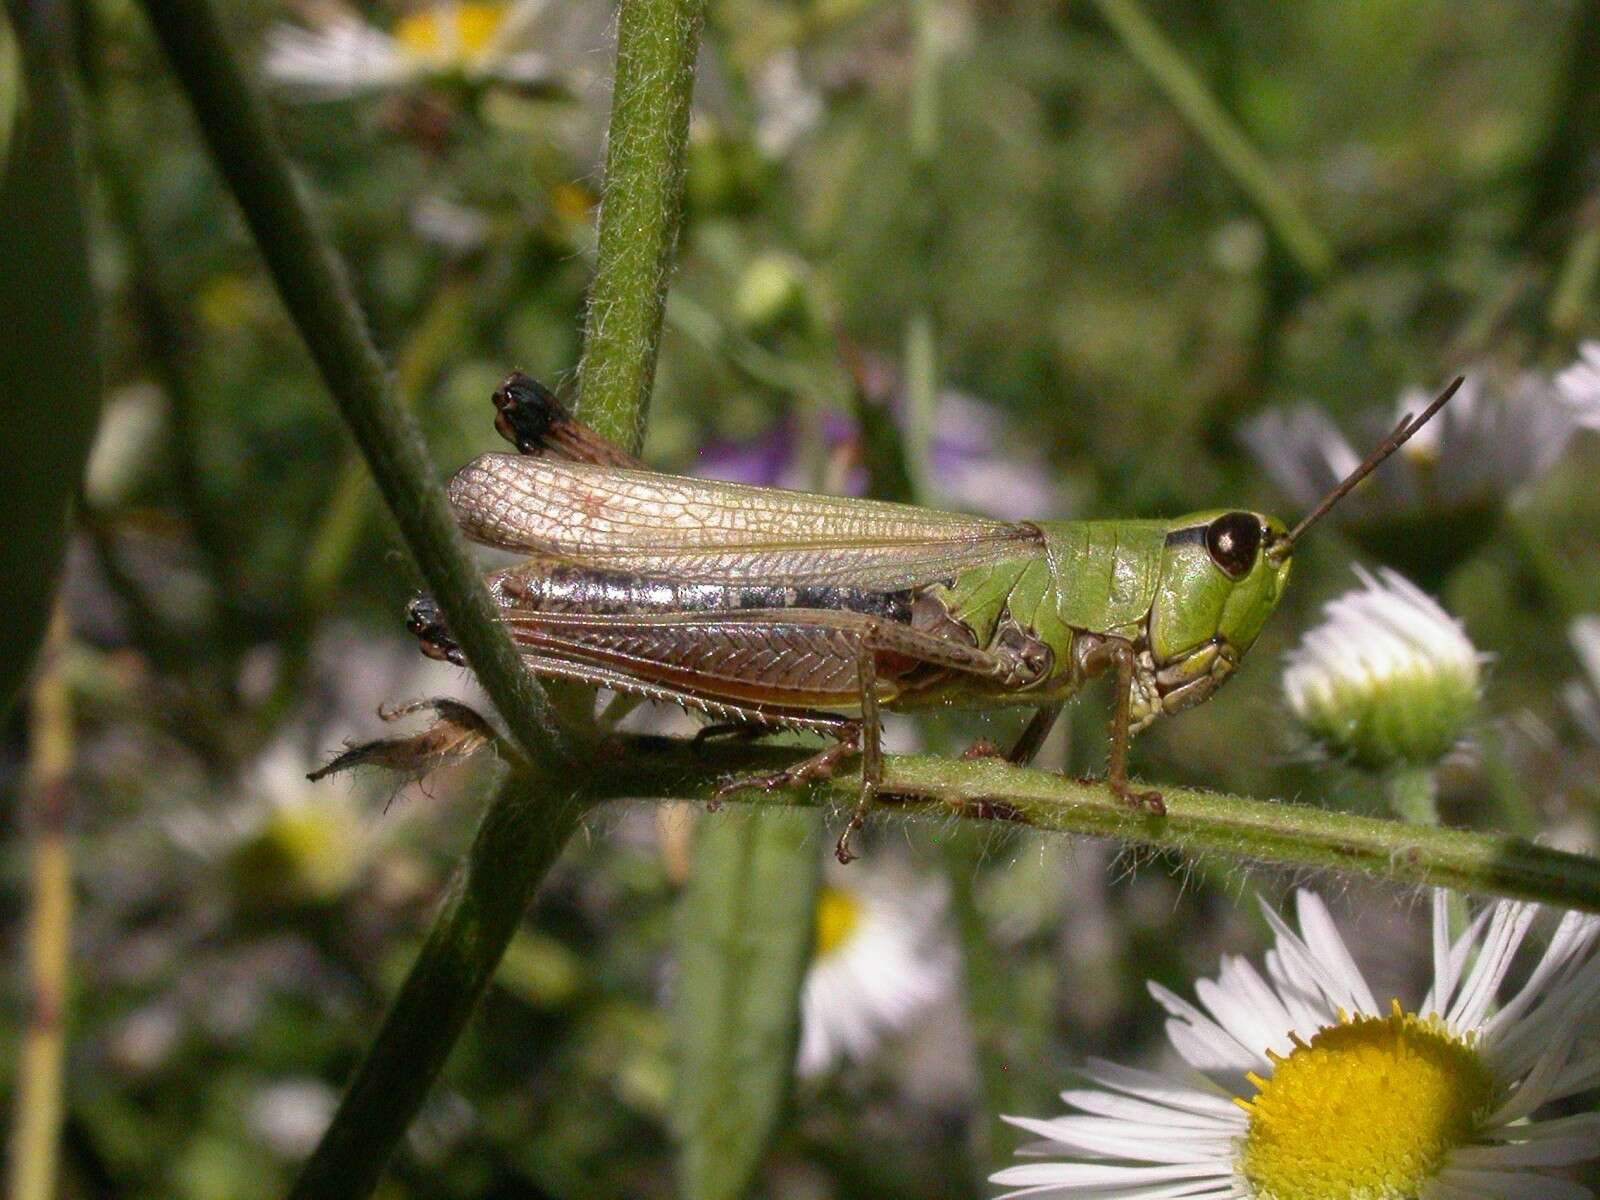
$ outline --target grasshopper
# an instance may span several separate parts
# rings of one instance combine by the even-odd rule
[[[1115,675],[1107,783],[1126,803],[1160,814],[1160,793],[1134,788],[1126,773],[1130,741],[1153,721],[1206,701],[1233,673],[1281,598],[1294,546],[1307,530],[1437,412],[1463,382],[1458,378],[1418,416],[1406,420],[1292,529],[1270,515],[1239,509],[1206,510],[1171,519],[1009,522],[906,505],[659,474],[575,421],[546,389],[518,372],[495,393],[496,426],[522,453],[482,455],[455,474],[448,491],[458,522],[471,540],[529,557],[485,576],[501,619],[531,671],[699,711],[718,723],[700,734],[793,730],[827,735],[833,744],[784,771],[728,781],[715,796],[750,786],[768,789],[827,776],[852,752],[862,757],[859,801],[836,847],[843,862],[883,780],[880,713],[937,706],[1030,706],[1035,711],[1007,759],[1028,763],[1070,697],[1103,672]],[[433,657],[464,663],[431,599],[421,595],[408,609],[408,626]]]

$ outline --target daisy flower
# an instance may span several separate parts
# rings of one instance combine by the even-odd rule
[[[1600,429],[1600,341],[1589,341],[1582,344],[1577,361],[1556,377],[1557,387],[1574,412],[1577,423],[1590,429]]]
[[[1504,386],[1470,374],[1449,405],[1402,447],[1385,467],[1342,501],[1335,516],[1365,547],[1426,577],[1434,577],[1489,536],[1509,496],[1541,477],[1564,451],[1581,423],[1580,412],[1547,378],[1527,372]],[[1311,405],[1263,413],[1244,428],[1242,440],[1274,483],[1304,509],[1313,505],[1362,461],[1366,449],[1405,416],[1419,412],[1432,396],[1419,389],[1407,389],[1389,418],[1373,424],[1359,452],[1322,409]]]
[[[945,924],[946,894],[942,879],[913,879],[903,868],[878,866],[870,873],[856,867],[823,886],[817,902],[815,952],[803,983],[797,1073],[808,1078],[821,1075],[845,1058],[861,1062],[930,1007],[955,993],[957,958]]]
[[[1290,708],[1303,727],[1324,746],[1364,767],[1383,768],[1402,762],[1426,764],[1436,761],[1455,745],[1478,705],[1481,667],[1488,657],[1478,652],[1457,622],[1426,594],[1393,570],[1381,569],[1376,576],[1356,567],[1362,586],[1327,603],[1324,618],[1287,656],[1282,685]]]
[[[1600,746],[1600,616],[1587,616],[1574,621],[1569,632],[1569,637],[1587,676],[1587,684],[1577,681],[1569,682],[1564,690],[1564,698],[1574,718],[1596,743]]]
[[[1320,898],[1304,890],[1297,895],[1298,932],[1263,904],[1277,940],[1260,972],[1244,958],[1224,958],[1219,975],[1197,985],[1198,1005],[1152,983],[1150,992],[1168,1013],[1167,1038],[1192,1071],[1167,1074],[1092,1060],[1083,1073],[1091,1086],[1062,1093],[1071,1114],[1051,1119],[1005,1118],[1043,1139],[1020,1152],[1058,1159],[1000,1170],[990,1181],[1012,1188],[1005,1196],[1092,1197],[1115,1200],[1580,1200],[1592,1193],[1552,1171],[1600,1156],[1600,1113],[1536,1118],[1540,1108],[1600,1086],[1600,917],[1569,912],[1522,986],[1506,989],[1507,972],[1537,912],[1536,906],[1501,902],[1480,912],[1458,939],[1450,937],[1447,896],[1436,892],[1432,906],[1434,983],[1416,1007],[1378,1003]]]
[[[424,82],[461,81],[477,85],[495,83],[524,88],[547,86],[557,81],[551,58],[530,48],[548,0],[518,0],[513,4],[470,0],[441,0],[410,10],[387,32],[348,12],[341,12],[314,30],[281,23],[269,33],[263,68],[268,79],[291,95],[307,100],[331,100],[396,89]]]

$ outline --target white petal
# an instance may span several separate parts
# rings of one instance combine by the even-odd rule
[[[1243,1124],[1243,1114],[1231,1098],[1202,1077],[1196,1078],[1211,1090],[1205,1090],[1169,1076],[1126,1066],[1098,1058],[1089,1060],[1078,1072],[1090,1082],[1185,1112],[1223,1118]]]
[[[1495,905],[1483,947],[1446,1019],[1453,1028],[1463,1031],[1475,1029],[1480,1025],[1504,978],[1513,957],[1536,913],[1536,905],[1500,902]]]
[[[1549,1167],[1567,1165],[1590,1160],[1600,1152],[1593,1129],[1578,1135],[1530,1142],[1488,1146],[1463,1147],[1451,1152],[1449,1165],[1490,1169],[1507,1169],[1521,1167]]]
[[[1240,1044],[1261,1053],[1269,1048],[1286,1053],[1292,1046],[1287,1037],[1290,1030],[1290,1018],[1279,1001],[1254,967],[1242,958],[1224,958],[1218,980],[1198,980],[1195,986],[1196,995],[1223,1029]]]
[[[1091,1156],[1152,1164],[1213,1163],[1231,1158],[1234,1138],[1228,1132],[1215,1129],[1203,1131],[1166,1129],[1096,1117],[1062,1117],[1049,1120],[1005,1116],[1008,1123],[1060,1144],[1063,1149],[1075,1152],[1088,1152]]]
[[[1571,1052],[1572,1039],[1570,1035],[1551,1041],[1531,1070],[1521,1078],[1515,1090],[1488,1119],[1490,1126],[1507,1125],[1528,1116],[1540,1106],[1548,1101],[1555,1082],[1559,1079]]]
[[[1277,938],[1276,950],[1288,976],[1299,984],[1299,989],[1320,1000],[1313,1027],[1307,1030],[1297,1019],[1296,1030],[1306,1036],[1337,1019],[1336,1007],[1353,1008],[1357,1005],[1356,996],[1343,972],[1314,953],[1309,945],[1270,907],[1263,903],[1262,910]],[[1306,1004],[1310,1008],[1314,1002],[1308,997]]]
[[[1063,1092],[1060,1096],[1066,1104],[1082,1112],[1132,1123],[1148,1123],[1159,1128],[1214,1131],[1222,1128],[1231,1136],[1238,1132],[1231,1122],[1222,1126],[1214,1114],[1194,1114],[1172,1107],[1096,1089],[1079,1089]]]
[[[1230,1183],[1219,1187],[1211,1179],[1161,1184],[1134,1184],[1124,1187],[1107,1188],[1099,1186],[1061,1185],[1042,1185],[1005,1193],[996,1200],[1011,1200],[1022,1197],[1091,1197],[1095,1200],[1249,1200],[1245,1194]]]
[[[1550,1089],[1550,1099],[1555,1100],[1578,1094],[1600,1085],[1600,1049],[1581,1054],[1567,1064]]]
[[[1148,1167],[1133,1167],[1095,1163],[1053,1162],[1020,1165],[1004,1169],[988,1177],[990,1182],[1034,1186],[1051,1184],[1085,1190],[1189,1180],[1212,1180],[1224,1176],[1231,1177],[1231,1163],[1179,1164]]]
[[[1297,893],[1297,917],[1306,944],[1341,983],[1354,1011],[1375,1014],[1378,1010],[1367,983],[1357,967],[1321,898],[1311,891],[1303,889]]]
[[[1419,1011],[1425,1015],[1436,1014],[1443,1017],[1447,1011],[1465,965],[1476,949],[1484,927],[1495,910],[1495,905],[1478,910],[1460,937],[1451,946],[1443,971],[1436,967],[1436,981]],[[1441,977],[1449,986],[1440,987]]]

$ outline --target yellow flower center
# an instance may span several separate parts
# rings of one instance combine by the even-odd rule
[[[1439,1169],[1449,1151],[1470,1142],[1496,1096],[1493,1080],[1471,1040],[1454,1037],[1438,1018],[1407,1014],[1394,1000],[1390,1017],[1348,1017],[1341,1011],[1339,1024],[1322,1029],[1308,1043],[1294,1036],[1295,1047],[1287,1057],[1269,1053],[1274,1065],[1270,1078],[1248,1076],[1259,1091],[1251,1100],[1235,1100],[1250,1115],[1239,1167],[1258,1200],[1412,1200]]]
[[[824,885],[817,899],[815,956],[821,958],[835,951],[853,935],[860,921],[861,907],[859,899],[848,891]]]
[[[465,67],[483,53],[503,24],[507,14],[507,6],[502,3],[474,2],[444,3],[429,5],[401,17],[394,30],[394,37],[403,49],[413,56],[438,66]]]

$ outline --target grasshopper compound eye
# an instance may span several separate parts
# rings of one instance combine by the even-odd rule
[[[1207,528],[1205,538],[1207,549],[1214,563],[1231,579],[1240,579],[1249,573],[1255,561],[1262,537],[1262,530],[1259,518],[1247,512],[1231,512],[1215,519]]]

